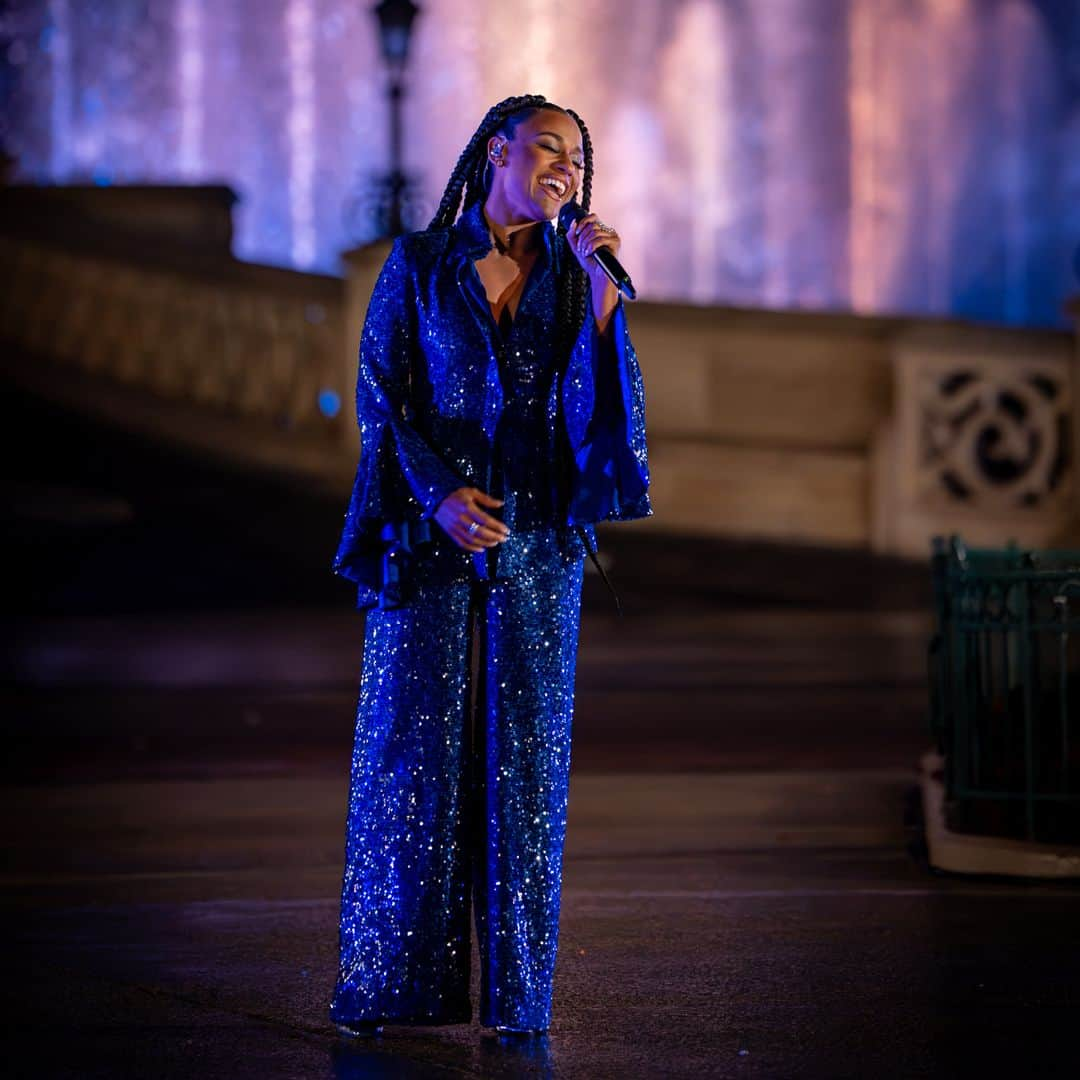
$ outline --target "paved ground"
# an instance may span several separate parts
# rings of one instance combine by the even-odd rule
[[[906,770],[576,774],[572,790],[554,1024],[547,1038],[525,1046],[504,1043],[475,1026],[433,1029],[388,1028],[379,1042],[356,1047],[335,1036],[324,1018],[333,972],[344,781],[340,771],[301,768],[275,774],[38,785],[7,790],[4,889],[9,935],[5,1009],[8,1053],[22,1053],[21,1076],[288,1077],[345,1076],[774,1077],[1075,1076],[1072,1023],[1077,1011],[1078,888],[932,878],[912,855],[902,817],[911,779]]]
[[[23,481],[7,503],[8,591],[18,614],[5,624],[3,906],[9,927],[4,1005],[8,1075],[36,1077],[862,1077],[1073,1076],[1080,1066],[1072,1028],[1080,1006],[1080,885],[949,878],[930,874],[921,858],[913,797],[918,753],[928,745],[923,709],[927,590],[922,567],[803,550],[668,540],[643,528],[613,531],[604,543],[630,615],[617,621],[597,580],[587,582],[554,1025],[545,1040],[509,1044],[476,1027],[388,1030],[380,1041],[359,1046],[340,1039],[325,1020],[334,969],[348,756],[361,622],[324,563],[342,508],[312,493],[84,425],[29,399],[9,398],[8,433],[19,419]]]

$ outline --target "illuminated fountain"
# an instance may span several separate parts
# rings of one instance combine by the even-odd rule
[[[541,0],[430,2],[416,22],[405,169],[423,180],[414,225],[433,207],[457,154],[488,104],[510,93],[539,92],[579,110],[592,127],[597,153],[596,208],[617,224],[644,296],[707,303],[963,315],[1016,323],[1061,324],[1063,299],[1077,286],[1070,266],[1080,220],[1080,102],[1066,98],[1068,69],[1080,53],[1077,27],[1034,0],[855,0],[831,6],[815,0],[681,0],[589,0],[560,10]],[[339,0],[150,0],[141,5],[42,0],[22,4],[10,21],[8,64],[20,75],[9,94],[3,138],[28,182],[227,182],[237,190],[236,249],[241,258],[337,273],[339,251],[370,238],[360,209],[366,177],[385,167],[388,152],[376,26],[368,5]]]

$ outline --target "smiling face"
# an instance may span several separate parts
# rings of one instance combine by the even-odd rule
[[[553,109],[541,108],[516,125],[512,137],[497,134],[488,143],[488,159],[498,158],[500,164],[494,167],[489,199],[504,207],[517,221],[553,219],[580,188],[584,167],[584,155],[581,132],[574,120],[563,112]]]

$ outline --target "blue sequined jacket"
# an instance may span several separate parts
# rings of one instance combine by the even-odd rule
[[[474,263],[491,249],[492,240],[478,202],[450,228],[431,229],[397,238],[381,271],[370,302],[360,344],[356,402],[362,450],[332,571],[358,584],[358,608],[386,602],[386,548],[390,539],[410,550],[409,538],[434,534],[453,546],[432,519],[442,499],[458,488],[471,485],[501,497],[493,442],[504,403],[502,367],[506,345],[494,320]],[[620,298],[606,337],[600,338],[590,310],[568,358],[554,358],[557,277],[575,256],[550,222],[544,222],[542,250],[521,298],[515,323],[526,337],[524,348],[555,366],[546,405],[557,477],[558,526],[575,527],[591,552],[596,553],[595,522],[650,517],[643,382]],[[481,577],[499,549],[473,557]],[[470,556],[454,546],[453,556],[467,569]]]

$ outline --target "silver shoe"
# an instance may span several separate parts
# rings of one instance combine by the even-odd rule
[[[377,1037],[383,1033],[383,1025],[373,1021],[356,1021],[351,1023],[335,1022],[335,1026],[339,1032],[349,1037],[360,1038]]]
[[[547,1029],[517,1028],[506,1025],[496,1025],[495,1030],[501,1035],[535,1036],[547,1034]]]

